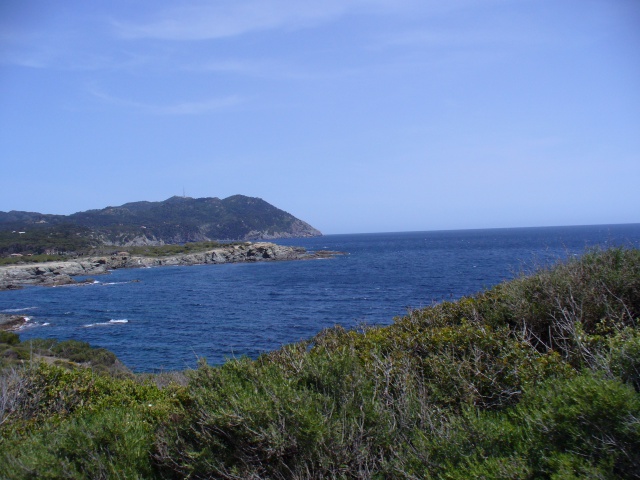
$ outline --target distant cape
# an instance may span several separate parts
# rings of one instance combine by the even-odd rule
[[[83,235],[88,235],[102,243],[116,245],[155,245],[217,240],[266,240],[284,238],[321,236],[321,232],[305,222],[261,199],[242,195],[236,195],[223,199],[215,197],[195,198],[175,196],[160,202],[139,201],[118,206],[80,212],[69,215],[55,215],[20,211],[0,212],[0,231],[44,229],[55,230],[69,226],[83,229]]]

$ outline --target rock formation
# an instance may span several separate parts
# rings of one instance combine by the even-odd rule
[[[337,252],[320,252],[310,253],[301,247],[283,246],[265,242],[253,243],[248,242],[243,244],[233,244],[202,252],[163,257],[136,256],[123,252],[107,256],[68,261],[21,265],[0,266],[0,290],[16,288],[26,285],[55,286],[78,283],[71,277],[100,275],[114,269],[180,265],[213,264],[246,262],[296,260],[331,257]]]

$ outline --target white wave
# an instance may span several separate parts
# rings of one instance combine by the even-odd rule
[[[46,322],[41,325],[42,326],[48,326],[51,324],[48,322]]]
[[[43,324],[36,322],[32,322],[26,323],[25,321],[25,323],[19,326],[16,330],[16,331],[20,331],[37,327],[44,326],[46,324]],[[49,324],[47,323],[46,323],[47,326]]]
[[[39,308],[34,306],[34,307],[19,308],[11,309],[7,309],[0,311],[3,313],[14,313],[24,311],[33,310]]]
[[[87,328],[99,326],[108,326],[118,324],[125,324],[129,322],[129,320],[127,319],[112,319],[107,322],[101,322],[84,325],[85,328]]]

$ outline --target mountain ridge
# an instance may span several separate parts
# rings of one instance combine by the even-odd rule
[[[91,242],[112,245],[156,245],[218,240],[267,240],[283,238],[321,236],[321,232],[305,222],[259,198],[240,195],[234,195],[226,198],[210,197],[197,198],[173,196],[163,201],[145,201],[129,202],[122,205],[77,212],[69,215],[57,215],[20,211],[0,212],[0,231],[20,231],[42,233],[64,230],[79,236],[91,238]]]

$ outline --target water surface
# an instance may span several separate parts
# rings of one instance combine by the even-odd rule
[[[281,240],[282,244],[301,245],[311,250],[327,249],[347,252],[343,256],[320,260],[118,270],[96,278],[100,282],[92,285],[49,288],[33,287],[17,291],[0,292],[0,311],[21,313],[30,316],[33,327],[20,331],[21,338],[46,337],[81,340],[114,351],[134,372],[182,369],[195,366],[199,357],[206,357],[210,364],[218,364],[230,357],[245,355],[253,357],[287,343],[309,338],[324,328],[339,324],[351,329],[359,324],[390,324],[394,316],[403,315],[407,309],[429,305],[436,301],[472,294],[515,276],[523,269],[581,253],[593,245],[640,246],[640,224],[629,225],[390,233],[327,236],[309,239]]]

